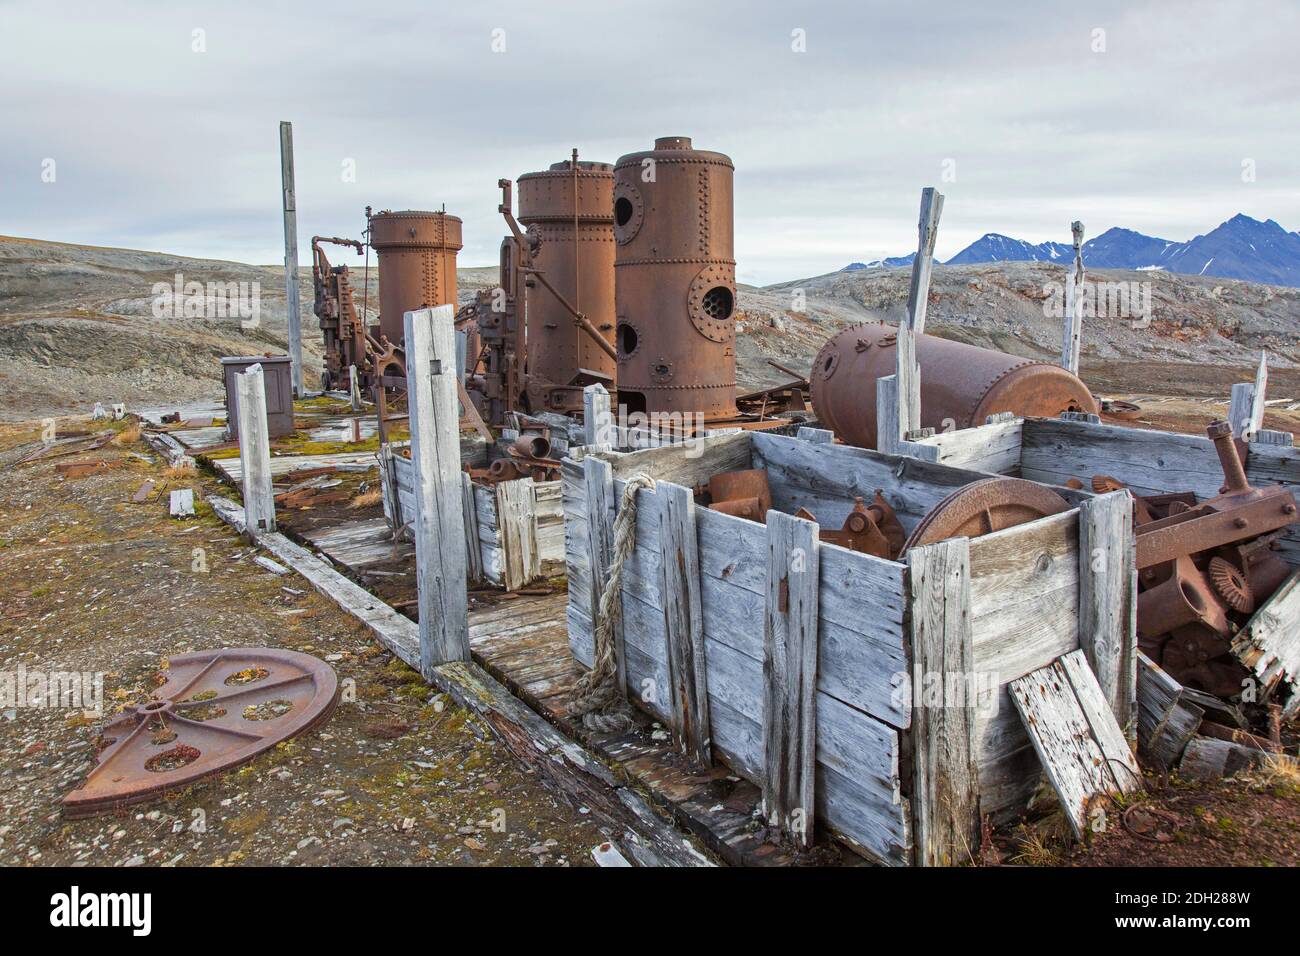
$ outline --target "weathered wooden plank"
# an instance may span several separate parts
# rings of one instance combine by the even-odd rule
[[[828,444],[834,442],[834,434],[831,430],[807,426],[800,426],[796,433],[796,437],[800,440],[808,441],[815,444]]]
[[[1136,737],[1136,639],[1136,605],[1137,581],[1132,496],[1122,489],[1081,503],[1079,510],[1079,635],[1080,645],[1114,715],[1130,741]]]
[[[775,511],[767,512],[767,581],[765,610],[763,724],[764,754],[763,805],[769,824],[783,828],[800,845],[810,848],[815,838],[815,766],[816,742],[815,706],[817,655],[819,569],[817,524]]]
[[[292,392],[295,399],[305,395],[304,386],[299,288],[299,266],[296,209],[296,197],[292,129],[292,124],[287,121],[280,121],[280,147],[284,249],[284,270],[286,291],[287,341],[290,358]]]
[[[904,453],[940,464],[996,474],[1019,475],[1021,463],[1021,434],[1023,419],[1017,419],[947,432],[942,432],[926,438],[916,439],[904,444]]]
[[[938,227],[945,198],[933,187],[925,187],[922,192],[918,223],[918,245],[916,255],[913,260],[907,307],[907,326],[916,335],[924,334],[928,307],[928,299]]]
[[[1291,701],[1300,700],[1296,691],[1297,681],[1300,676],[1300,570],[1281,585],[1265,603],[1259,607],[1234,638],[1231,647],[1232,652],[1260,683],[1258,698],[1264,700],[1273,695],[1282,680],[1291,686]],[[1296,704],[1289,704],[1288,709],[1293,710]]]
[[[976,711],[976,733],[982,812],[1000,821],[1020,812],[1038,784],[1040,770],[1033,749],[1006,690],[1009,681],[1045,665],[1078,646],[1078,511],[1072,511],[970,540],[972,645],[975,663],[974,686],[981,698]]]
[[[589,608],[584,608],[593,624],[600,619],[600,610],[614,558],[614,541],[615,501],[611,464],[597,456],[590,456],[583,460],[585,498],[587,510],[588,582]],[[621,614],[612,632],[615,652],[617,688],[625,695],[628,689],[628,674],[624,622]]]
[[[1188,742],[1196,735],[1204,715],[1204,710],[1187,698],[1182,685],[1144,654],[1138,652],[1138,740],[1139,752],[1144,762],[1167,771],[1177,764]]]
[[[684,443],[623,454],[615,453],[600,453],[599,457],[609,460],[616,478],[624,478],[637,473],[643,473],[660,481],[670,481],[690,488],[707,481],[714,473],[750,468],[750,449],[751,433],[737,432],[692,439]]]
[[[515,590],[538,578],[541,570],[541,560],[538,546],[534,494],[534,483],[530,477],[511,481],[499,482],[495,486],[497,527],[502,554],[503,583],[506,590]]]
[[[822,526],[839,526],[852,508],[856,496],[869,500],[879,488],[909,533],[926,513],[955,488],[987,478],[987,474],[939,465],[908,457],[894,456],[845,445],[812,445],[794,438],[757,432],[752,434],[753,468],[766,468],[775,508],[791,514],[803,505],[809,508]]]
[[[419,603],[421,671],[428,680],[437,664],[470,659],[467,613],[467,568],[459,438],[459,411],[455,358],[454,306],[408,311],[404,316],[407,363],[408,402],[415,499],[414,525]]]
[[[1076,838],[1082,839],[1091,826],[1090,815],[1098,795],[1129,792],[1142,787],[1142,780],[1129,747],[1080,649],[1011,683],[1011,695]]]
[[[584,441],[588,446],[614,443],[614,427],[610,407],[610,395],[603,385],[596,383],[585,387],[583,391],[584,403]]]
[[[656,488],[661,550],[661,605],[663,609],[668,646],[669,669],[673,695],[674,729],[679,749],[693,767],[708,768],[712,762],[708,712],[707,667],[704,644],[700,573],[693,492],[682,486],[661,481]]]
[[[902,421],[905,414],[902,410],[905,404],[900,394],[900,388],[897,375],[877,377],[876,384],[877,434],[876,447],[881,454],[896,455],[900,453],[903,436]]]
[[[1081,298],[1083,293],[1084,273],[1082,258],[1082,246],[1084,231],[1083,222],[1073,221],[1072,226],[1074,253],[1073,263],[1067,274],[1067,280],[1065,288],[1064,333],[1061,366],[1073,374],[1078,375],[1083,319]]]
[[[467,579],[470,583],[477,584],[483,580],[483,558],[479,538],[479,531],[475,501],[475,490],[473,482],[468,473],[461,472],[462,488],[462,508],[465,536]]]
[[[1183,752],[1179,767],[1179,774],[1187,779],[1206,782],[1233,776],[1239,772],[1257,767],[1264,763],[1267,755],[1262,751],[1229,741],[1197,735],[1191,739]]]
[[[1052,419],[1026,418],[1022,431],[1021,478],[1063,486],[1071,477],[1087,482],[1093,475],[1102,474],[1116,478],[1137,495],[1160,494],[1176,491],[1192,491],[1202,498],[1216,496],[1224,478],[1214,446],[1207,437],[1160,432],[1110,425]]]
[[[248,533],[254,538],[262,532],[273,532],[276,528],[275,504],[271,469],[266,399],[263,371],[260,364],[255,364],[236,376],[238,428],[241,457],[243,463],[242,486]]]
[[[951,865],[968,861],[979,843],[980,810],[980,789],[975,736],[975,708],[967,690],[975,667],[971,636],[969,541],[963,537],[909,549],[907,556],[911,613],[912,685],[915,699],[912,722],[913,779],[912,808],[914,850],[918,866]]]

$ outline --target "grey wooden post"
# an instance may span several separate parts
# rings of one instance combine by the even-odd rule
[[[1255,380],[1251,383],[1239,383],[1232,385],[1229,416],[1229,422],[1236,438],[1248,442],[1253,440],[1262,427],[1268,374],[1266,353],[1262,353]]]
[[[969,539],[958,538],[909,549],[905,558],[909,568],[909,601],[911,612],[912,685],[915,705],[912,712],[913,787],[912,808],[914,851],[917,865],[929,866],[961,864],[979,846],[979,788],[975,740],[976,701],[970,698],[970,688],[975,687],[970,612]]]
[[[276,531],[274,494],[272,487],[265,387],[262,365],[258,362],[236,376],[236,388],[239,444],[241,461],[241,476],[247,533],[254,540],[259,533]]]
[[[467,577],[468,581],[477,584],[484,580],[481,546],[479,539],[479,531],[476,498],[473,482],[469,474],[461,471],[462,493],[462,510],[466,539]]]
[[[928,294],[931,278],[934,251],[937,238],[937,229],[945,198],[933,187],[926,187],[922,193],[918,225],[918,250],[913,263],[909,293],[907,327],[916,335],[924,334],[928,305]]]
[[[902,436],[902,426],[897,375],[879,377],[876,381],[877,393],[876,411],[877,415],[877,451],[884,454],[895,455],[899,453]]]
[[[447,662],[471,659],[468,635],[466,542],[463,513],[458,401],[455,363],[454,306],[447,305],[404,313],[404,337],[407,362],[407,388],[415,516],[414,521],[417,568],[421,670],[429,678],[434,667]]]
[[[1080,302],[1084,281],[1084,273],[1081,250],[1084,233],[1084,226],[1079,220],[1071,223],[1074,253],[1074,261],[1067,275],[1065,298],[1064,332],[1061,365],[1073,374],[1078,374],[1081,345],[1081,331],[1083,318]]]
[[[295,398],[301,398],[304,394],[301,335],[296,214],[296,202],[292,137],[292,124],[283,120],[280,124],[280,142],[283,218],[285,253],[284,260],[288,325],[288,348],[291,361],[292,390]]]
[[[694,498],[691,489],[664,481],[657,486],[656,496],[659,500],[659,534],[661,555],[660,602],[664,616],[672,694],[673,724],[679,750],[696,770],[706,769],[712,764],[710,719],[703,626],[700,572]]]
[[[1086,658],[1118,723],[1130,740],[1136,740],[1137,654],[1136,611],[1137,578],[1132,499],[1128,491],[1120,490],[1081,502],[1079,532],[1079,638]]]
[[[763,725],[764,750],[763,811],[770,825],[782,827],[801,847],[810,847],[815,839],[816,692],[818,653],[819,540],[817,523],[769,510],[767,517],[768,548],[764,638],[764,698]]]
[[[349,394],[351,410],[358,413],[362,408],[362,402],[359,384],[357,368],[355,364],[349,366]]]
[[[589,455],[583,459],[584,487],[587,509],[588,556],[590,572],[590,614],[593,624],[599,621],[600,606],[614,558],[613,512],[615,499],[611,464],[602,459]],[[617,688],[620,695],[627,696],[627,660],[621,613],[613,634],[615,650]],[[662,689],[655,686],[653,692],[658,703]],[[648,496],[650,492],[642,491],[639,495]]]
[[[612,447],[614,443],[614,432],[608,391],[600,383],[585,386],[583,393],[584,399],[584,443],[589,446],[596,445],[607,445]]]

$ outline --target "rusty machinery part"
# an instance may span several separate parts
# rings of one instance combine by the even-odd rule
[[[711,476],[708,483],[708,492],[712,503],[711,507],[733,501],[755,502],[758,517],[753,519],[761,522],[765,521],[766,514],[772,507],[772,498],[766,469],[751,469],[722,473]],[[716,507],[713,509],[731,513],[724,507]]]
[[[240,765],[278,743],[316,727],[330,717],[338,699],[336,674],[329,665],[309,655],[287,650],[258,647],[199,651],[171,657],[165,680],[146,703],[129,706],[103,730],[97,762],[80,788],[63,797],[64,815],[73,818],[91,816],[152,799]]]
[[[1252,612],[1255,606],[1253,594],[1246,572],[1222,557],[1213,556],[1208,563],[1208,575],[1218,595],[1232,610],[1245,614]]]
[[[612,163],[577,161],[575,157],[552,165],[545,171],[525,173],[518,178],[518,222],[527,227],[532,265],[571,306],[585,316],[609,345],[615,344],[615,301],[614,176]],[[583,386],[599,381],[612,386],[617,362],[591,338],[557,296],[542,283],[530,283],[526,313],[526,389],[529,409],[567,414],[583,409]]]
[[[620,402],[633,413],[697,413],[712,421],[737,417],[735,386],[735,326],[736,306],[733,222],[733,163],[722,153],[695,150],[687,137],[657,138],[652,150],[621,156],[614,167],[614,234],[616,241],[617,382]]]
[[[1130,421],[1139,419],[1142,413],[1142,407],[1137,404],[1120,400],[1110,400],[1104,399],[1100,401],[1101,414],[1112,419],[1124,421]]]
[[[1297,520],[1297,503],[1291,490],[1279,485],[1256,489],[1249,485],[1230,428],[1226,422],[1216,421],[1207,427],[1207,433],[1215,445],[1225,477],[1222,494],[1182,509],[1170,507],[1167,515],[1136,525],[1138,571],[1173,560],[1181,555],[1192,554],[1242,541],[1289,526]]]
[[[1008,411],[1020,416],[1056,417],[1064,411],[1098,412],[1095,400],[1085,383],[1060,366],[923,334],[917,337],[916,352],[921,381],[921,427],[949,430],[983,425],[990,414]],[[819,421],[846,443],[868,448],[876,447],[876,379],[895,374],[897,360],[895,327],[869,323],[843,330],[826,343],[816,357],[810,375],[812,405]]]
[[[404,313],[415,309],[457,303],[456,254],[462,247],[462,220],[442,211],[385,211],[371,215],[369,223],[370,244],[378,255],[381,337],[400,346],[404,335]]]
[[[903,553],[915,546],[933,543],[956,537],[977,537],[1066,511],[1070,506],[1060,495],[1037,483],[1017,478],[989,478],[961,487],[942,500],[923,517],[905,543]]]
[[[557,480],[560,476],[561,462],[550,459],[539,459],[520,457],[503,457],[492,462],[486,472],[478,476],[494,483],[529,478],[538,482]]]
[[[367,331],[363,318],[358,316],[351,286],[349,269],[346,265],[332,266],[322,246],[327,243],[354,248],[358,254],[363,254],[364,246],[360,241],[333,237],[313,236],[311,242],[314,298],[313,311],[319,322],[324,342],[322,389],[349,389],[349,369],[355,367],[361,380],[357,385],[364,390],[370,385],[370,368],[367,358]]]
[[[545,434],[535,431],[521,432],[510,445],[509,452],[512,456],[528,459],[547,459],[551,457],[552,446],[549,437]]]

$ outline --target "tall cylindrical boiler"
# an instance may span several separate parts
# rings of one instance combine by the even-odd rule
[[[553,164],[548,170],[524,174],[518,178],[518,221],[526,226],[533,250],[532,263],[575,309],[584,314],[611,345],[615,336],[615,307],[614,175],[611,163],[565,161]],[[583,408],[582,386],[603,379],[607,386],[613,383],[617,365],[575,321],[570,312],[540,282],[531,288],[527,304],[527,393],[531,409],[565,413]]]
[[[735,321],[736,306],[733,228],[733,163],[722,153],[695,150],[687,136],[656,139],[653,150],[622,156],[614,166],[614,233],[617,245],[616,276],[618,383],[619,402],[631,412],[660,413],[701,413],[712,420],[735,418]]]
[[[378,256],[380,311],[380,333],[392,343],[400,344],[404,333],[404,313],[415,309],[457,303],[456,255],[462,247],[462,220],[441,211],[386,211],[371,216],[369,239]]]
[[[1008,411],[1020,416],[1056,417],[1064,411],[1098,412],[1097,405],[1085,383],[1065,369],[1050,363],[1021,358],[993,350],[923,334],[917,337],[916,351],[921,383],[921,425],[941,431],[982,425],[990,414]],[[826,343],[816,357],[810,374],[812,403],[818,420],[846,443],[868,448],[876,448],[876,378],[895,374],[897,363],[896,328],[888,325],[869,323],[843,330]]]

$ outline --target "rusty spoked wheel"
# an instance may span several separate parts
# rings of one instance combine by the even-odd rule
[[[1066,511],[1070,506],[1062,497],[1042,486],[1026,480],[1013,478],[989,478],[962,487],[950,494],[927,513],[909,537],[903,549],[904,553],[913,546],[934,543],[956,537],[977,537]]]
[[[305,653],[267,648],[231,648],[196,652],[172,657],[166,680],[145,704],[130,706],[103,730],[99,759],[81,787],[63,798],[64,814],[71,818],[90,816],[152,799],[242,764],[281,741],[316,727],[331,716],[337,701],[337,677],[329,665]]]

